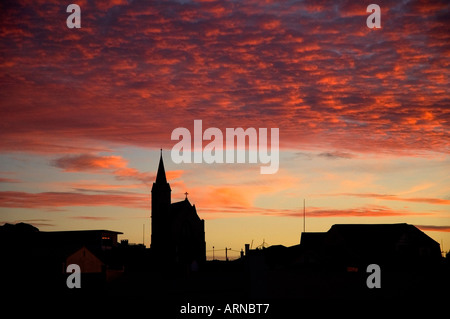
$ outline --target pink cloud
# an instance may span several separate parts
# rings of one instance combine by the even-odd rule
[[[88,171],[94,171],[104,169],[114,169],[123,168],[127,166],[127,162],[119,156],[100,156],[88,154],[82,154],[80,155],[70,156],[65,156],[57,159],[53,161],[53,165],[62,169],[67,172]]]
[[[19,183],[22,182],[18,179],[6,178],[0,177],[0,183]]]
[[[84,220],[97,221],[112,220],[114,219],[110,217],[94,216],[76,216],[72,217],[69,218],[73,219],[79,219]]]

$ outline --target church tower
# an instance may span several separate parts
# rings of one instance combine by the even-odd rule
[[[169,183],[167,182],[161,149],[160,159],[157,173],[156,180],[153,184],[151,192],[151,248],[156,252],[163,252],[169,243],[170,239],[170,220],[171,190]]]
[[[155,182],[153,184],[151,192],[151,248],[155,263],[164,267],[171,265],[177,265],[182,269],[189,267],[195,268],[206,260],[205,227],[204,220],[199,218],[195,206],[190,203],[187,197],[181,201],[173,203],[171,201],[171,189],[166,177],[162,154],[162,149]]]

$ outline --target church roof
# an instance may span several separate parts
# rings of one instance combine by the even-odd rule
[[[197,213],[195,206],[191,204],[187,198],[185,200],[173,203],[171,203],[170,207],[170,211],[174,214],[188,214],[196,219],[200,220],[200,218]]]
[[[186,199],[178,202],[171,203],[171,207],[179,209],[184,208],[189,208],[193,207],[193,204],[192,206],[187,198]]]

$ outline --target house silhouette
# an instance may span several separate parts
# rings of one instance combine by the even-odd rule
[[[344,266],[348,268],[360,268],[372,263],[393,267],[416,266],[436,263],[441,260],[440,244],[413,225],[402,223],[398,224],[335,224],[325,233],[302,233],[300,246],[303,260],[308,263],[319,263],[336,266]]]

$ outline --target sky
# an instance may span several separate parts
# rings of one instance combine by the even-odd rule
[[[38,0],[34,1],[1,1],[0,9],[0,224],[26,222],[44,231],[87,229],[106,229],[124,232],[119,238],[150,246],[150,190],[155,178],[161,147],[174,202],[188,197],[205,223],[208,257],[214,245],[217,258],[227,246],[236,254],[246,243],[298,245],[303,227],[303,202],[305,198],[306,231],[326,231],[334,224],[359,223],[407,223],[415,225],[443,246],[444,251],[450,250],[450,94],[449,86],[450,44],[449,1],[347,1],[197,0],[159,1],[125,0],[103,1],[74,0],[70,2]],[[171,140],[172,131],[182,126],[194,133],[194,120],[202,120],[203,129],[214,127],[226,133],[226,128],[279,128],[279,170],[274,174],[260,174],[261,163],[173,163],[170,151],[178,141]],[[368,29],[366,7],[373,2],[381,7],[381,29]],[[81,7],[81,28],[68,29],[66,8],[72,2]]]

